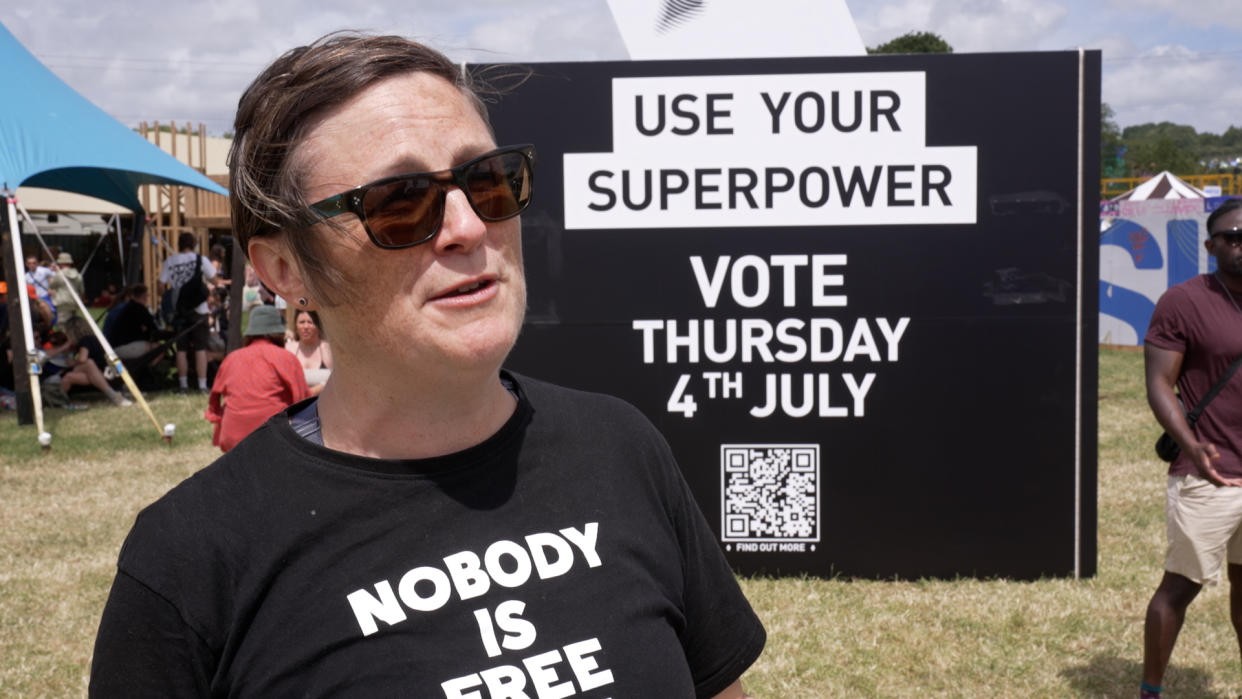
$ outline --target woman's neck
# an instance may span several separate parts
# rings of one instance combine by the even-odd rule
[[[498,371],[470,380],[460,376],[450,385],[431,373],[416,377],[370,372],[360,375],[343,366],[337,366],[319,399],[325,446],[344,452],[377,458],[425,458],[453,453],[481,443],[501,428],[516,409],[516,400],[500,381]]]

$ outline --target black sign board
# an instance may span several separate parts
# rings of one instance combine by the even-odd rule
[[[516,370],[567,385],[619,395],[641,408],[665,435],[734,568],[744,572],[889,577],[1094,575],[1095,570],[1097,197],[1100,58],[1098,52],[540,64],[530,79],[491,107],[499,143],[533,142],[539,148],[535,205],[522,218],[530,304],[526,326],[508,364]]]

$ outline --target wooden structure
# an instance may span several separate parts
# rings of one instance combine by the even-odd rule
[[[153,299],[158,298],[158,278],[164,259],[176,252],[177,240],[182,232],[192,232],[198,239],[201,254],[208,254],[213,235],[227,234],[230,230],[228,197],[190,187],[167,185],[149,185],[139,188],[139,199],[147,215],[142,251],[144,281],[152,291]],[[142,136],[196,170],[206,174],[207,150],[204,125],[200,123],[195,131],[188,122],[179,133],[175,121],[162,128],[159,122],[142,122],[138,130]],[[227,186],[227,175],[208,176],[222,186]],[[184,151],[178,152],[179,141]]]

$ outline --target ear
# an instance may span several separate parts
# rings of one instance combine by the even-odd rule
[[[248,254],[256,275],[267,287],[287,301],[291,307],[296,307],[296,300],[302,297],[310,299],[303,273],[283,239],[275,239],[268,237],[258,237],[251,240],[248,245]],[[316,305],[312,302],[305,307],[312,308]]]
[[[1204,245],[1207,252],[1209,256],[1214,256],[1214,239],[1209,235],[1204,241]]]

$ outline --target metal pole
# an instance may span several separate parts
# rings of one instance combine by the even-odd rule
[[[13,341],[14,364],[22,360],[26,367],[25,376],[28,382],[28,391],[33,418],[41,439],[45,431],[43,417],[40,379],[41,369],[37,354],[38,348],[34,340],[33,328],[29,300],[26,293],[24,275],[19,274],[15,281],[20,311],[19,323],[22,331],[20,335],[12,331],[13,319],[10,319],[10,336]],[[5,219],[10,238],[15,269],[21,269],[21,262],[23,258],[15,206],[16,202],[14,194],[8,190],[4,190],[7,215]],[[29,416],[23,421],[19,410],[19,424],[30,424]],[[21,404],[19,393],[19,408]]]

